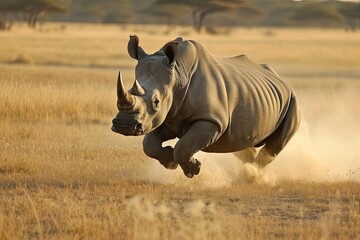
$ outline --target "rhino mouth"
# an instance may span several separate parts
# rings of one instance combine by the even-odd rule
[[[114,118],[113,123],[111,129],[113,132],[121,134],[127,136],[137,136],[144,135],[144,133],[143,124],[138,122],[129,125],[119,124]]]

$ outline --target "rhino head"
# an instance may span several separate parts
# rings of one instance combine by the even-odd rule
[[[132,87],[127,91],[122,80],[121,72],[119,72],[117,84],[117,107],[119,111],[113,121],[112,131],[125,135],[132,135],[137,136],[146,134],[152,131],[161,125],[164,121],[172,105],[173,99],[173,89],[175,84],[174,69],[175,61],[177,53],[177,42],[170,42],[157,52],[153,54],[146,54],[144,50],[139,46],[139,41],[138,36],[134,35],[130,37],[128,45],[128,52],[130,56],[138,61],[135,70],[135,74],[136,78]]]

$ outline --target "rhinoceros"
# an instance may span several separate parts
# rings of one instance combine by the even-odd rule
[[[224,59],[216,57],[197,41],[191,40],[186,40],[181,37],[167,43],[158,51],[153,54],[147,54],[139,44],[139,38],[135,35],[131,35],[128,44],[128,52],[130,56],[138,61],[135,70],[136,78],[133,85],[129,90],[125,90],[120,71],[118,76],[117,87],[117,107],[119,111],[113,120],[112,131],[125,135],[139,136],[144,134],[143,149],[146,155],[157,160],[167,169],[176,169],[179,164],[185,175],[190,178],[200,173],[201,163],[192,156],[199,151],[222,153],[232,152],[244,162],[250,162],[262,167],[270,163],[286,145],[298,129],[300,122],[300,114],[296,97],[293,89],[286,82],[282,81],[277,73],[267,64],[256,64],[245,55],[241,55]],[[168,140],[179,138],[174,147],[162,145]]]

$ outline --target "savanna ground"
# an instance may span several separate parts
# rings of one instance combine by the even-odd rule
[[[176,27],[166,36],[164,26],[130,26],[124,27],[106,25],[66,24],[66,29],[58,24],[50,24],[37,32],[18,25],[10,32],[0,32],[0,239],[243,239],[354,239],[360,237],[360,125],[360,34],[336,30],[306,29],[233,29],[230,34],[222,36],[193,33],[190,28]],[[216,55],[225,57],[245,53],[255,61],[270,64],[291,84],[297,93],[302,111],[303,121],[299,134],[273,164],[263,170],[243,164],[229,155],[200,155],[203,165],[200,175],[191,180],[183,176],[181,170],[171,171],[162,169],[157,162],[146,157],[142,152],[141,138],[120,136],[110,131],[111,121],[116,112],[116,78],[118,69],[122,70],[125,83],[130,87],[134,78],[135,61],[128,56],[126,48],[129,33],[137,33],[146,52],[154,52],[170,40],[178,36],[201,41]]]

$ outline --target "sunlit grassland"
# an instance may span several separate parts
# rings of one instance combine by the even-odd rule
[[[358,182],[345,181],[339,182],[328,181],[320,182],[280,179],[274,184],[250,184],[238,181],[222,187],[212,188],[201,178],[189,180],[183,177],[174,182],[154,183],[146,179],[147,174],[158,175],[145,169],[151,160],[142,153],[141,138],[119,136],[110,131],[111,121],[116,113],[116,78],[118,69],[122,70],[126,85],[130,87],[134,78],[135,61],[128,56],[126,48],[129,34],[136,32],[145,51],[152,53],[177,36],[201,41],[211,52],[223,57],[244,53],[258,62],[271,64],[294,88],[298,95],[304,117],[309,121],[329,117],[341,141],[357,142],[356,132],[359,128],[353,125],[353,138],[340,132],[343,123],[336,120],[337,114],[348,115],[355,123],[360,116],[359,100],[360,86],[360,35],[339,30],[301,29],[233,29],[229,35],[196,34],[186,27],[177,27],[168,35],[163,34],[166,26],[115,26],[70,24],[62,31],[50,31],[55,25],[48,24],[48,31],[31,31],[24,28],[15,28],[12,32],[0,32],[0,239],[7,239],[241,239],[354,239],[360,235],[360,186]],[[359,159],[354,156],[355,167]]]
[[[48,32],[39,32],[35,35],[30,31],[22,28],[14,29],[13,34],[1,33],[0,48],[1,54],[0,61],[5,62],[12,61],[17,55],[26,54],[30,56],[34,63],[41,64],[56,65],[61,64],[75,66],[102,66],[106,67],[133,66],[128,57],[126,46],[129,34],[137,34],[140,38],[141,45],[150,53],[156,51],[166,42],[180,36],[201,41],[214,53],[219,56],[226,57],[244,53],[249,54],[254,60],[268,62],[303,63],[309,65],[347,67],[355,68],[360,65],[358,45],[360,37],[357,33],[348,33],[342,30],[326,29],[322,30],[316,29],[253,29],[235,28],[227,35],[218,35],[198,34],[191,31],[190,27],[174,27],[172,33],[164,34],[165,27],[156,25],[142,26],[128,26],[124,28],[114,25],[105,26],[99,25],[81,25],[73,24],[68,26],[64,31]]]

